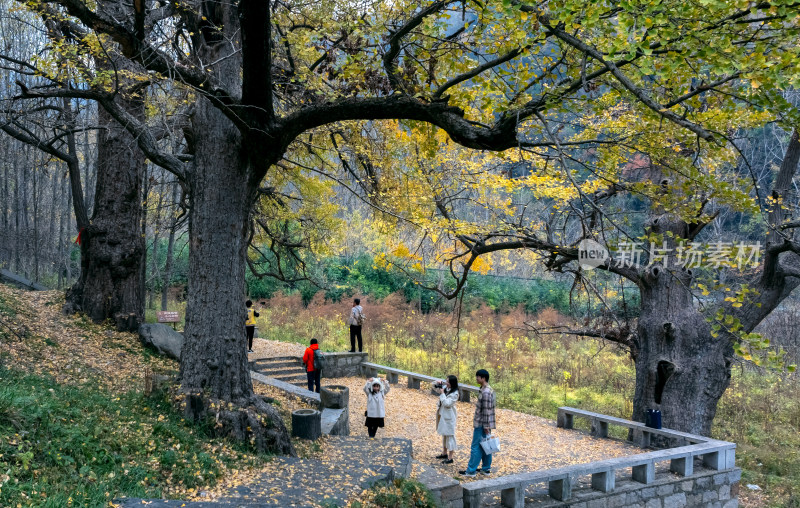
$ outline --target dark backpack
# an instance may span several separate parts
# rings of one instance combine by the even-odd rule
[[[358,310],[357,314],[355,318],[357,327],[358,326],[363,326],[365,317],[362,310]]]
[[[313,367],[315,371],[321,371],[325,366],[326,361],[323,353],[318,349],[314,351],[313,362]]]

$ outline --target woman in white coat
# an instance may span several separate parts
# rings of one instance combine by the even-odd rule
[[[442,435],[443,441],[443,453],[435,458],[442,458],[444,464],[449,464],[453,463],[453,455],[457,445],[455,435],[457,414],[456,403],[459,398],[458,380],[456,376],[450,375],[443,386],[440,386],[437,390],[439,397],[436,420],[436,429],[438,434]]]
[[[385,395],[389,392],[390,387],[386,380],[374,377],[368,380],[364,387],[364,391],[367,397],[367,409],[365,413],[366,418],[365,425],[368,430],[369,437],[375,437],[378,428],[384,428],[385,408]]]

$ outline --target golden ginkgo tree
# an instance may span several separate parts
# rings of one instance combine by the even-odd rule
[[[743,81],[761,89],[784,88],[797,84],[791,69],[797,58],[797,11],[791,2],[666,1],[596,2],[561,0],[539,4],[510,0],[475,2],[441,0],[429,2],[330,1],[314,2],[242,0],[237,3],[209,0],[168,3],[141,1],[119,5],[123,12],[81,0],[25,1],[25,6],[75,29],[84,46],[97,39],[140,67],[138,86],[158,84],[162,89],[190,89],[196,98],[191,117],[192,158],[180,158],[159,146],[151,129],[112,100],[126,81],[112,80],[114,87],[88,85],[69,89],[21,88],[22,96],[68,96],[96,101],[129,131],[150,160],[172,171],[186,183],[189,199],[189,285],[184,348],[181,361],[181,386],[187,417],[199,418],[214,410],[223,431],[261,447],[289,452],[291,444],[275,412],[252,394],[244,342],[242,299],[250,213],[266,177],[285,170],[281,163],[285,156],[332,125],[357,120],[402,120],[430,124],[445,132],[451,142],[477,151],[548,150],[565,157],[555,122],[566,112],[586,106],[610,90],[650,116],[655,125],[672,124],[681,130],[672,136],[708,144],[722,140],[696,103],[716,90],[731,91]],[[684,408],[668,389],[664,394],[675,411],[667,423],[683,430],[704,431],[716,404],[714,397]],[[692,377],[699,393],[725,380],[724,356],[710,354],[709,368]],[[463,246],[474,252],[492,248],[453,217],[446,217]],[[603,143],[601,139],[563,141],[587,147]],[[615,270],[643,281],[654,274],[634,275],[634,268]],[[751,100],[765,107],[771,96],[762,93]],[[574,178],[563,162],[559,179]],[[436,196],[419,196],[419,201],[435,201]]]

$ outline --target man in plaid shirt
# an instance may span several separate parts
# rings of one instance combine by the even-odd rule
[[[476,372],[476,382],[481,388],[476,407],[473,422],[474,429],[470,457],[466,470],[458,471],[462,475],[468,477],[475,477],[479,469],[482,474],[488,475],[491,471],[492,455],[487,455],[480,444],[484,438],[491,435],[491,431],[496,428],[495,421],[495,395],[493,390],[488,384],[489,374],[484,368]]]

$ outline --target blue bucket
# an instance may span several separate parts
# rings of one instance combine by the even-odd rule
[[[660,410],[648,409],[647,408],[645,416],[645,426],[656,429],[662,429],[662,415]]]

